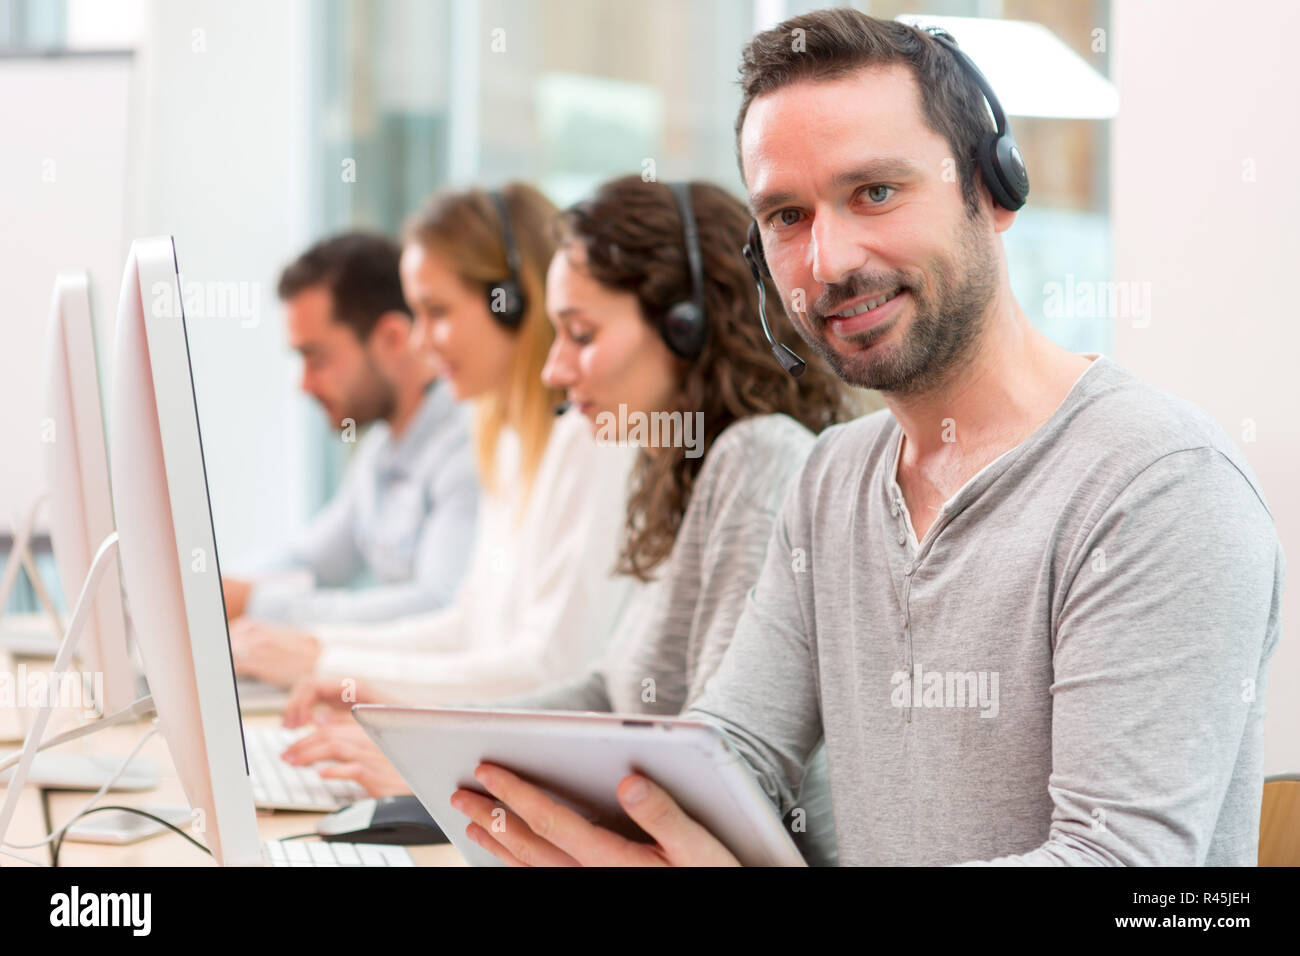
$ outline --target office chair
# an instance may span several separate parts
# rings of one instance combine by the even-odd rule
[[[1264,784],[1260,823],[1259,866],[1300,866],[1300,774],[1285,774],[1266,778]]]

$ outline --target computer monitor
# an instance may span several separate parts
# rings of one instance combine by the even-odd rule
[[[90,297],[89,276],[84,272],[62,272],[56,277],[50,309],[43,378],[45,419],[42,424],[48,494],[47,505],[49,532],[66,604],[72,609],[97,551],[115,527]],[[91,613],[76,649],[85,670],[102,675],[102,696],[95,704],[105,714],[130,706],[136,695],[135,669],[130,658],[118,563],[115,558],[95,592]]]
[[[160,726],[191,807],[200,813],[197,821],[216,860],[223,865],[259,865],[263,862],[248,771],[208,491],[174,244],[169,236],[134,241],[127,261],[120,294],[109,407],[110,459],[122,570],[138,647],[157,710]]]

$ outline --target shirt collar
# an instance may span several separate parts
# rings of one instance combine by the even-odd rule
[[[1076,401],[1082,400],[1080,396],[1086,386],[1082,385],[1094,368],[1108,362],[1108,358],[1103,352],[1078,353],[1093,360],[1075,381],[1049,419],[1037,430],[1020,443],[1002,454],[965,483],[943,506],[944,513],[952,513],[962,506],[960,499],[968,499],[1005,470],[1023,449],[1035,441],[1051,427],[1066,408]],[[904,434],[900,424],[891,416],[893,423],[892,454],[888,456],[892,461],[892,466],[885,474],[884,491],[887,504],[895,505],[901,498],[901,490],[897,483],[898,470]]]
[[[436,380],[428,386],[412,419],[400,438],[394,439],[390,431],[385,435],[377,457],[381,473],[402,475],[408,473],[428,444],[454,413],[455,404],[451,397],[448,386],[440,380]]]

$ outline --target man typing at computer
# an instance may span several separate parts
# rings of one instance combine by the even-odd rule
[[[358,443],[342,488],[295,541],[277,554],[254,565],[262,576],[285,571],[308,571],[315,582],[311,589],[279,586],[268,577],[229,577],[223,581],[228,616],[298,624],[319,621],[380,621],[441,607],[455,594],[472,549],[478,494],[467,416],[421,354],[410,349],[411,319],[401,289],[398,268],[401,248],[386,237],[351,232],[322,241],[301,255],[281,276],[278,293],[285,304],[289,343],[303,357],[302,390],[317,400],[346,441],[367,425],[371,426]],[[260,628],[235,628],[234,639],[241,662],[258,655]],[[364,575],[370,586],[350,590],[348,585]]]

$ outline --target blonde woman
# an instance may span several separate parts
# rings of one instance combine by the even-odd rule
[[[634,449],[597,445],[587,420],[576,411],[555,415],[561,394],[543,384],[541,373],[555,335],[545,312],[544,272],[555,250],[553,205],[533,187],[515,182],[500,191],[469,190],[439,194],[407,224],[401,263],[402,287],[416,322],[412,347],[425,352],[459,399],[475,403],[476,453],[483,490],[474,553],[455,603],[440,611],[377,625],[345,626],[322,622],[304,632],[261,626],[234,639],[237,671],[284,685],[298,682],[295,701],[352,699],[412,703],[488,701],[533,689],[578,672],[596,656],[623,607],[632,582],[614,574]]]

